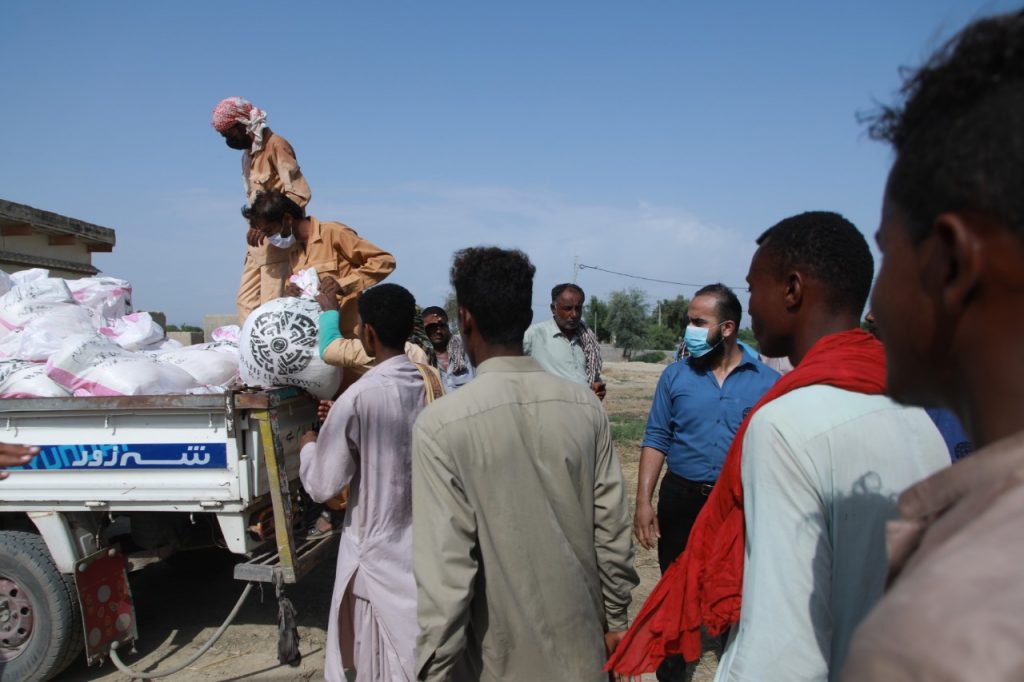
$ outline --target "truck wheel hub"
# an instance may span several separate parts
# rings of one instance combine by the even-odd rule
[[[15,582],[0,575],[0,661],[8,661],[18,656],[28,643],[32,633],[33,623],[33,611],[32,604],[26,592]]]

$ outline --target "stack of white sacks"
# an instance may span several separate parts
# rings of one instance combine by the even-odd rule
[[[211,343],[187,346],[165,338],[164,330],[146,312],[132,312],[130,284],[124,280],[102,276],[72,280],[50,277],[47,270],[37,269],[9,274],[0,271],[0,398],[145,395],[224,392],[239,385],[239,327],[218,328]]]

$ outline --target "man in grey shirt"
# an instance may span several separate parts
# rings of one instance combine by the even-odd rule
[[[624,631],[631,590],[636,584],[627,497],[620,465],[612,447],[607,418],[596,395],[586,387],[550,375],[522,352],[522,335],[530,323],[534,267],[523,252],[479,247],[456,252],[450,277],[459,303],[459,324],[467,353],[477,369],[477,379],[422,411],[413,431],[413,562],[418,591],[417,672],[420,680],[608,680],[602,666]]]

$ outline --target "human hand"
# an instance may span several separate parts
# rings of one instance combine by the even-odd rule
[[[0,443],[0,466],[5,467],[22,466],[31,461],[34,456],[38,454],[40,448],[32,446],[26,446]],[[9,476],[9,472],[4,471],[0,471],[0,481]]]
[[[300,440],[300,448],[304,448],[308,444],[317,442],[317,432],[310,430],[303,434]]]
[[[318,419],[323,423],[326,419],[329,411],[334,403],[334,401],[328,400],[321,400],[318,405],[317,412]]]
[[[604,640],[607,654],[609,658],[624,638],[625,631],[613,631],[604,633]],[[628,676],[620,675],[609,671],[608,678],[610,682],[626,682],[632,678]]]
[[[285,286],[284,291],[284,295],[288,297],[301,297],[302,292],[298,285],[293,282],[288,282]]]
[[[253,247],[257,247],[264,242],[266,236],[259,230],[250,226],[248,230],[246,240],[249,245]]]
[[[660,537],[660,530],[657,518],[651,503],[638,500],[636,507],[634,518],[634,532],[640,544],[646,549],[651,549],[656,546],[657,541]]]
[[[602,381],[596,381],[591,384],[591,390],[596,394],[599,399],[603,401],[606,395],[606,384]]]
[[[342,290],[336,279],[328,275],[324,275],[320,280],[319,292],[316,298],[323,311],[332,310],[340,310],[340,305],[337,298]]]

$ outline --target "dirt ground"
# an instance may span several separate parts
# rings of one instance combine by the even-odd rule
[[[235,560],[227,553],[205,551],[178,556],[172,561],[150,567],[132,575],[131,584],[136,603],[139,637],[136,654],[122,657],[135,670],[157,672],[170,668],[185,660],[212,635],[230,611],[244,586],[231,576]],[[322,679],[326,627],[334,574],[334,559],[324,561],[298,584],[285,591],[296,607],[302,663],[297,667],[280,666],[277,661],[277,606],[272,587],[254,590],[226,634],[200,660],[168,679],[202,682],[249,680],[288,682]],[[608,387],[606,407],[614,422],[645,420],[662,366],[642,363],[605,362],[605,377]],[[655,552],[636,547],[636,566],[642,582],[634,591],[631,616],[635,615],[660,576]],[[84,657],[56,679],[62,682],[110,681],[130,679],[108,662],[99,667],[86,667]],[[639,455],[639,440],[629,439],[616,444],[630,493],[630,513],[634,504]],[[714,660],[705,658],[696,671],[694,682],[710,682],[714,674]],[[643,681],[655,681],[654,675],[645,675]]]

